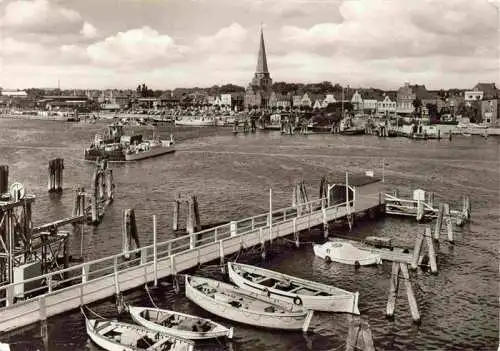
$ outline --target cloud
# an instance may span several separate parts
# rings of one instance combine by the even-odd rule
[[[406,57],[414,57],[441,54],[455,56],[474,55],[478,50],[492,55],[496,52],[495,33],[495,15],[491,10],[491,6],[484,1],[481,7],[466,0],[440,1],[433,0],[411,1],[393,1],[389,7],[386,0],[359,0],[357,1],[345,1],[340,5],[339,10],[343,18],[342,23],[324,23],[305,28],[294,26],[284,26],[282,30],[283,40],[294,47],[318,51],[331,54],[335,53],[364,59],[399,56]]]
[[[82,17],[77,11],[60,6],[47,0],[35,0],[31,1],[25,0],[16,0],[9,3],[5,6],[4,15],[0,19],[0,27],[12,34],[56,36],[61,35],[67,36],[71,34],[78,35],[81,33],[84,37],[90,37],[96,35],[96,30],[94,26],[89,23],[84,21]]]
[[[136,29],[132,29],[125,32],[120,32],[101,41],[94,43],[87,47],[86,52],[88,56],[94,64],[105,66],[113,66],[117,68],[128,69],[136,68],[141,69],[146,69],[159,66],[166,65],[171,61],[180,60],[184,55],[184,49],[176,44],[170,36],[161,34],[157,31],[145,25],[144,27]]]
[[[97,36],[97,29],[91,24],[87,22],[84,22],[83,26],[80,32],[81,35],[85,38],[93,38]]]
[[[232,23],[232,24],[219,30],[214,34],[210,36],[201,36],[196,39],[192,48],[194,51],[207,52],[225,52],[229,53],[233,52],[237,52],[241,50],[241,45],[244,44],[247,38],[248,31],[239,24],[237,23]]]

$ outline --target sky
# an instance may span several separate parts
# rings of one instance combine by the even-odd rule
[[[301,82],[305,83],[326,81],[337,82],[344,85],[396,89],[405,82],[424,84],[430,89],[471,88],[478,82],[499,82],[499,10],[500,0],[0,0],[0,86],[4,88],[57,87],[59,80],[61,89],[79,89],[134,88],[143,81],[152,89],[169,89],[177,87],[203,87],[230,83],[247,86],[256,68],[260,25],[264,32],[269,68],[273,81]]]

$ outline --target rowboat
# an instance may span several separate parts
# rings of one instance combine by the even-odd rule
[[[382,264],[382,259],[380,255],[369,251],[361,249],[348,242],[334,241],[329,241],[321,245],[317,244],[313,246],[314,254],[319,257],[328,261],[332,261],[345,264],[366,266],[367,265]]]
[[[195,343],[173,336],[150,330],[143,327],[107,319],[98,320],[98,319],[86,319],[86,327],[87,333],[94,343],[106,350],[111,351],[135,351],[139,350],[156,351],[193,351]]]
[[[313,311],[307,311],[298,306],[247,291],[238,287],[215,280],[211,279],[186,275],[185,281],[186,297],[204,309],[218,316],[241,323],[255,326],[275,329],[290,330],[301,330],[306,332],[313,315]]]
[[[149,329],[159,332],[164,333],[186,339],[196,340],[223,337],[233,338],[233,328],[229,329],[211,320],[198,317],[173,311],[155,308],[129,306],[129,312],[133,320],[137,323]]]
[[[228,274],[233,283],[242,288],[259,294],[263,294],[276,299],[287,302],[291,302],[304,308],[318,311],[341,312],[359,314],[358,304],[359,292],[354,293],[328,285],[291,276],[258,267],[232,262],[228,262]]]

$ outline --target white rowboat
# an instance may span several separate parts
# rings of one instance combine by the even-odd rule
[[[186,275],[186,297],[204,309],[218,316],[241,323],[261,327],[288,330],[301,330],[306,332],[313,315],[313,311],[307,311],[297,306],[247,291],[238,287],[215,280],[206,278],[196,277]]]
[[[361,249],[348,242],[336,241],[329,241],[321,245],[317,244],[313,246],[314,254],[319,257],[328,261],[333,261],[345,264],[366,266],[367,265],[382,264],[382,259],[380,254],[373,253],[367,250]]]
[[[213,321],[195,316],[168,310],[146,307],[139,307],[129,306],[129,311],[134,321],[139,324],[149,329],[187,339],[195,340],[225,337],[232,338],[233,334],[233,328],[229,329]]]
[[[232,262],[228,262],[228,273],[230,278],[237,286],[250,291],[287,302],[293,303],[304,308],[318,311],[341,312],[359,315],[358,302],[359,292],[354,293],[328,285],[291,276],[258,267]]]
[[[109,351],[135,351],[139,350],[156,351],[193,351],[194,347],[194,342],[150,330],[143,327],[107,319],[102,320],[90,319],[86,319],[86,327],[87,333],[93,342],[102,348]]]

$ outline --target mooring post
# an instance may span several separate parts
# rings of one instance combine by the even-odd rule
[[[435,193],[434,192],[430,192],[429,194],[428,192],[428,202],[429,206],[433,208],[434,206]]]
[[[48,172],[48,192],[52,192],[54,188],[54,184],[53,169],[53,160],[51,160],[49,161]]]
[[[63,189],[63,177],[64,163],[64,159],[60,158],[58,158],[57,161],[57,182],[56,186],[57,186],[56,190],[58,191],[62,191]]]
[[[417,208],[416,219],[419,223],[424,217],[424,208],[423,203],[420,199],[418,200],[417,201]]]
[[[194,205],[193,198],[191,195],[188,199],[188,209],[187,213],[186,230],[187,233],[190,234],[194,233],[195,230],[194,225],[194,220],[195,222],[194,215]]]
[[[471,211],[470,200],[469,196],[464,196],[463,201],[463,211],[466,216],[466,217],[469,221],[471,215]]]
[[[412,260],[411,265],[411,269],[415,270],[416,269],[418,268],[418,264],[423,243],[424,238],[424,234],[422,232],[418,232],[417,237],[415,241],[415,243]]]
[[[386,312],[386,317],[390,317],[389,318],[394,316],[395,307],[397,296],[399,285],[399,274],[400,266],[398,262],[393,262],[392,267],[392,271],[390,283],[390,287],[388,300]]]
[[[106,185],[107,199],[108,203],[111,203],[113,201],[114,197],[114,188],[113,175],[113,171],[110,169],[107,170],[106,179]]]
[[[193,196],[193,205],[195,224],[195,228],[197,232],[201,231],[201,224],[199,211],[199,207],[197,199],[197,196]]]
[[[453,228],[452,217],[451,217],[449,204],[444,204],[444,214],[446,221],[447,231],[448,237],[448,241],[452,243],[453,241]]]
[[[413,321],[417,323],[420,322],[420,316],[416,299],[413,290],[407,265],[407,264],[402,262],[400,263],[400,267],[404,280],[407,294],[408,302],[410,307],[410,311],[412,316]]]
[[[324,208],[322,209],[323,227],[323,232],[325,240],[329,235],[329,228],[326,213],[326,208]]]
[[[173,215],[173,229],[174,231],[178,230],[179,220],[180,203],[181,203],[179,194],[176,194],[174,202]]]
[[[98,212],[97,193],[97,189],[98,173],[97,169],[93,172],[93,176],[91,186],[91,220],[93,224],[97,224],[98,220]]]
[[[437,267],[436,254],[434,246],[434,243],[430,226],[426,226],[425,230],[425,234],[426,240],[428,247],[429,261],[432,273],[437,273]]]
[[[369,351],[375,351],[372,334],[368,323],[364,321],[361,321],[359,317],[354,317],[350,315],[348,317],[349,328],[346,343],[346,351],[354,351],[358,350]]]
[[[122,253],[125,259],[130,259],[130,252],[129,254],[130,249],[129,245],[130,241],[131,233],[130,235],[131,229],[131,221],[130,214],[132,210],[127,208],[124,212],[123,218],[122,237]]]
[[[1,195],[8,192],[9,169],[8,165],[0,165],[0,195]]]
[[[444,204],[440,203],[442,204],[439,204],[438,217],[437,215],[436,225],[434,229],[434,239],[438,241],[439,241],[440,234],[442,226],[444,211]]]
[[[47,338],[48,334],[47,318],[46,307],[46,303],[45,296],[42,296],[38,298],[40,326],[41,327],[40,332],[41,336],[43,339]]]
[[[297,184],[295,184],[293,188],[292,197],[292,207],[294,207],[294,209],[297,205]]]
[[[153,255],[154,275],[154,285],[156,288],[157,284],[158,277],[157,270],[157,261],[158,257],[157,252],[157,226],[156,215],[153,215]]]

